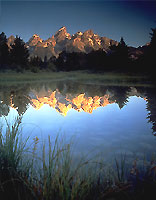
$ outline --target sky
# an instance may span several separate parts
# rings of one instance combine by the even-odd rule
[[[132,0],[126,1],[121,1],[117,0],[113,1],[97,1],[93,0],[87,1],[44,1],[42,0],[38,1],[34,0],[34,1],[29,0],[25,1],[21,0],[15,1],[11,0],[9,1],[5,0],[5,1],[0,0],[0,32],[4,31],[8,38],[10,35],[19,36],[26,42],[31,38],[33,34],[38,34],[43,39],[47,39],[53,35],[63,26],[65,26],[70,34],[73,34],[79,31],[83,32],[89,29],[93,29],[94,33],[103,36],[119,41],[121,37],[123,37],[127,45],[136,47],[141,46],[145,44],[150,41],[150,36],[151,28],[156,28],[156,1],[136,1]]]

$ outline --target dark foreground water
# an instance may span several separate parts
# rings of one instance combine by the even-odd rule
[[[35,136],[39,138],[39,146],[43,141],[47,141],[48,135],[50,135],[53,143],[58,134],[62,136],[67,141],[72,138],[74,143],[74,152],[77,157],[88,152],[92,155],[99,153],[106,159],[115,158],[113,157],[125,152],[128,157],[143,157],[143,155],[151,155],[156,150],[156,140],[155,136],[156,126],[156,96],[154,87],[143,87],[113,86],[89,84],[82,84],[77,82],[65,81],[57,81],[59,82],[25,84],[20,85],[0,87],[0,122],[4,130],[6,126],[6,119],[9,124],[12,124],[16,116],[21,115],[23,116],[22,121],[23,132],[24,136],[30,136],[30,142]]]

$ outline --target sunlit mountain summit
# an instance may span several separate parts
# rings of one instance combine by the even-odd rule
[[[107,53],[110,51],[110,47],[113,45],[118,46],[119,42],[109,38],[105,36],[98,36],[100,35],[94,33],[92,29],[87,30],[84,32],[79,31],[74,34],[71,35],[71,34],[67,32],[67,28],[63,25],[56,33],[50,37],[48,39],[44,40],[36,33],[27,41],[25,45],[29,51],[30,57],[40,57],[43,61],[45,58],[49,59],[52,57],[56,57],[57,59],[62,52],[72,53],[74,52],[87,54],[93,51],[96,51],[100,49]],[[129,56],[133,59],[135,60],[137,58],[145,52],[149,44],[150,43],[148,43],[144,45],[144,46],[136,48],[135,47],[129,46]],[[7,42],[9,49],[14,43],[15,37],[12,34],[11,36],[7,38]]]
[[[72,35],[71,34],[67,32],[67,30],[65,26],[63,26],[53,35],[49,38],[45,40],[42,39],[38,34],[34,34],[29,40],[26,44],[26,46],[28,49],[31,57],[37,56],[42,58],[43,60],[45,57],[45,55],[48,59],[53,56],[58,57],[61,52],[65,51],[69,53],[76,52],[88,53],[94,50],[97,50],[102,49],[107,52],[111,44],[112,45],[116,45],[119,43],[118,42],[112,39],[110,39],[106,37],[102,37],[97,34],[94,34],[93,30],[87,30],[83,33],[80,31]],[[15,39],[15,37],[11,35],[8,39],[8,46],[10,47],[13,43]]]

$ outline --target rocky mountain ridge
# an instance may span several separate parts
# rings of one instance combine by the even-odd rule
[[[66,27],[62,27],[51,37],[46,40],[41,39],[39,35],[35,34],[32,36],[26,44],[26,46],[29,50],[30,54],[30,57],[38,56],[42,58],[43,60],[46,55],[48,59],[52,56],[58,57],[59,54],[63,51],[70,52],[68,53],[75,52],[79,52],[88,53],[94,50],[102,49],[107,52],[109,48],[109,46],[113,44],[117,45],[118,43],[117,41],[110,39],[106,37],[100,37],[99,35],[95,34],[94,34],[92,30],[88,30],[83,33],[81,32],[80,31],[72,35],[68,33]],[[15,40],[14,36],[10,36],[8,39],[8,45],[10,48],[12,43],[13,45],[14,38]]]
[[[110,39],[106,37],[102,37],[96,34],[91,30],[88,30],[83,33],[81,32],[80,31],[72,35],[68,33],[66,27],[62,27],[51,37],[46,40],[43,40],[39,35],[35,34],[32,36],[26,44],[26,47],[29,49],[30,57],[38,56],[42,58],[42,61],[45,57],[45,55],[48,59],[53,56],[58,57],[61,52],[64,51],[71,53],[74,52],[79,52],[88,53],[94,50],[102,49],[106,52],[108,52],[111,45],[118,45],[118,42],[114,40]],[[134,59],[136,59],[138,55],[142,54],[142,48],[140,47],[138,48],[130,47],[130,56]],[[8,45],[10,48],[14,41],[14,36],[10,36],[8,39]]]

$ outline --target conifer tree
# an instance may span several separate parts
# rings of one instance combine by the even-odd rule
[[[27,67],[29,54],[28,49],[26,47],[24,42],[20,37],[16,36],[14,43],[11,47],[12,47],[10,51],[10,57],[12,64],[14,64],[21,67],[21,68],[25,68]]]
[[[154,62],[156,54],[156,27],[154,30],[152,27],[151,31],[152,29],[152,33],[150,33],[151,37],[151,39],[149,47],[149,53],[151,57],[151,62]]]
[[[125,42],[124,41],[123,37],[121,37],[121,39],[118,45],[118,52],[123,58],[123,56],[127,58],[128,56],[128,48]]]
[[[112,45],[110,48],[112,53],[110,55],[110,59],[111,65],[115,66],[116,69],[125,69],[127,68],[126,64],[127,66],[129,58],[128,55],[128,47],[125,42],[122,36],[121,39],[117,46],[116,45]]]
[[[155,73],[156,61],[156,27],[155,29],[151,29],[152,31],[152,33],[150,33],[151,37],[151,40],[149,45],[148,46],[147,45],[144,53],[138,60],[138,62],[140,66],[140,68],[142,68],[146,69],[145,71],[151,74],[151,78],[152,77],[152,75],[155,80],[155,75],[154,71]]]
[[[5,34],[3,31],[0,35],[0,69],[4,68],[8,63],[9,57],[9,51],[7,43],[7,39]]]
[[[156,61],[156,28],[152,29],[154,28],[150,29],[152,30],[152,33],[150,33],[151,37],[151,39],[150,44],[147,50],[147,54],[146,52],[145,57],[146,61],[145,59],[146,68],[148,65],[148,71],[149,71],[151,75],[151,79],[155,81],[155,77]]]
[[[150,46],[156,49],[156,28],[152,29],[154,28],[151,29],[153,33],[150,33],[151,37],[152,35],[151,39]]]

